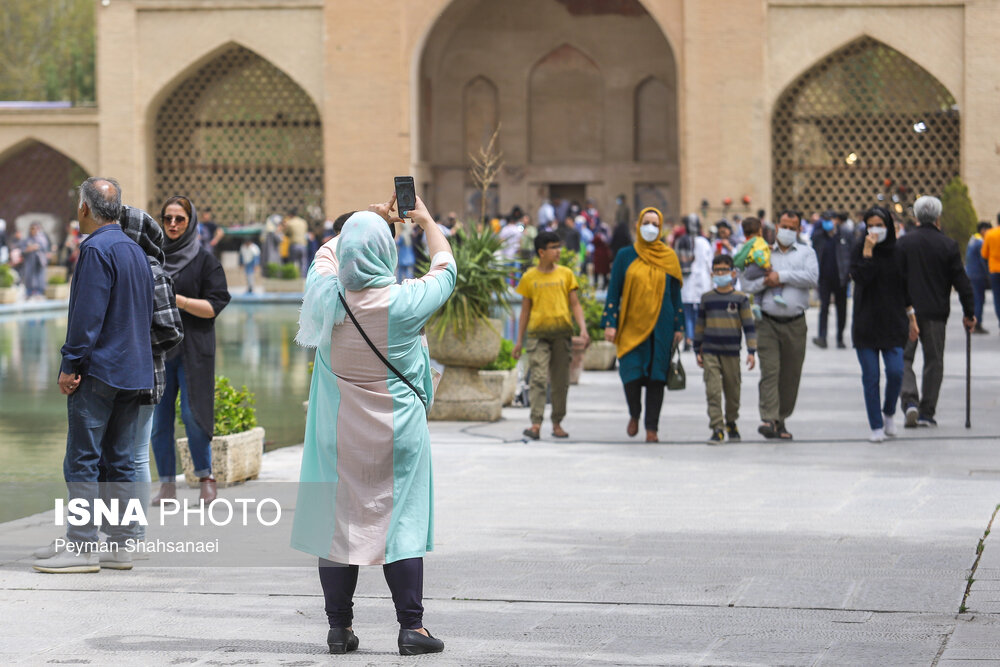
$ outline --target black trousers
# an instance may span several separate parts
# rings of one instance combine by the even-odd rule
[[[653,431],[658,431],[658,425],[664,394],[664,383],[650,380],[635,380],[624,384],[624,388],[630,417],[638,420],[643,409],[641,409],[642,386],[646,386],[646,409],[644,423],[646,430]]]
[[[383,573],[390,590],[396,610],[397,620],[403,629],[419,629],[423,627],[422,618],[423,558],[410,558],[383,565]],[[358,579],[359,565],[345,565],[319,558],[319,575],[325,598],[325,608],[330,627],[351,628],[353,619],[353,597]]]
[[[825,340],[827,338],[829,309],[831,297],[834,299],[837,319],[837,331],[836,340],[842,343],[847,320],[847,286],[839,284],[839,278],[835,277],[820,281],[818,288],[820,301],[819,322],[819,330],[818,337]]]

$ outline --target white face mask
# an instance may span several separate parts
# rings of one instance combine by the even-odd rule
[[[854,222],[851,220],[846,220],[841,226],[842,230],[848,234],[853,233],[854,229]]]
[[[876,243],[880,243],[884,241],[887,235],[887,231],[888,231],[886,227],[871,227],[868,232],[875,235],[876,239]]]
[[[654,242],[660,237],[660,229],[656,224],[647,223],[640,226],[640,234],[643,239],[648,242]]]
[[[795,230],[779,228],[776,233],[777,242],[784,247],[788,247],[795,244],[798,236]]]

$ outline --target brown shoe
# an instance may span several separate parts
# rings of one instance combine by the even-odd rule
[[[204,477],[200,479],[200,499],[207,505],[217,498],[217,485],[214,477]]]
[[[646,437],[645,441],[648,443],[658,443],[658,438],[657,431],[646,430]]]
[[[639,427],[638,419],[630,418],[627,427],[626,432],[629,437],[633,437],[637,435]]]
[[[176,499],[176,482],[161,482],[158,492],[151,501],[151,505],[155,506],[160,505],[162,500],[169,499]]]

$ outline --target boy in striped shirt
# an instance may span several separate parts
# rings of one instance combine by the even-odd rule
[[[718,255],[713,259],[712,268],[714,289],[703,295],[696,323],[694,347],[699,367],[703,368],[711,430],[710,444],[723,443],[727,432],[730,441],[740,441],[740,435],[737,426],[741,386],[740,354],[743,334],[747,342],[747,366],[750,371],[755,367],[756,335],[754,320],[749,296],[733,288],[736,277],[732,256]],[[723,417],[722,402],[725,393],[725,418]]]

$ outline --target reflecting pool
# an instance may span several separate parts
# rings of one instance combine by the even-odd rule
[[[67,423],[66,402],[56,383],[60,362],[60,350],[65,338],[67,320],[65,311],[0,317],[0,483],[61,481]],[[266,450],[299,443],[303,440],[304,416],[302,404],[308,397],[309,379],[308,364],[314,353],[294,344],[298,315],[298,304],[257,305],[233,303],[223,311],[216,324],[217,344],[216,373],[229,377],[236,386],[245,385],[255,394],[258,422],[266,431]]]

